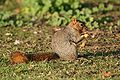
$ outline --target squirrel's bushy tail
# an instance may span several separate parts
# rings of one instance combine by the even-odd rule
[[[10,54],[10,60],[11,64],[17,64],[22,63],[26,63],[30,61],[39,61],[48,60],[46,61],[57,59],[60,57],[55,53],[46,53],[32,54],[27,54],[17,51]]]

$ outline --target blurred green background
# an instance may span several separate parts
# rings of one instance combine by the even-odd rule
[[[0,27],[5,26],[17,26],[32,25],[37,24],[42,22],[42,24],[46,24],[54,26],[64,26],[74,17],[83,22],[85,22],[86,26],[90,28],[91,29],[97,29],[95,28],[104,29],[109,29],[116,28],[116,26],[120,26],[120,1],[118,0],[0,0]]]

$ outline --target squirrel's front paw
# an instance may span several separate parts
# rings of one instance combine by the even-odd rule
[[[82,38],[85,37],[86,39],[89,35],[86,33],[81,36]]]
[[[89,36],[86,32],[83,36],[86,38]]]

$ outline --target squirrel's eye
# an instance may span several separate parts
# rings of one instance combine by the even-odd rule
[[[81,26],[84,26],[84,24],[81,24]]]

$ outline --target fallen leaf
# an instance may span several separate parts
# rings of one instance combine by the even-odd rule
[[[104,77],[109,77],[113,74],[110,72],[104,72],[103,76],[104,74]]]

